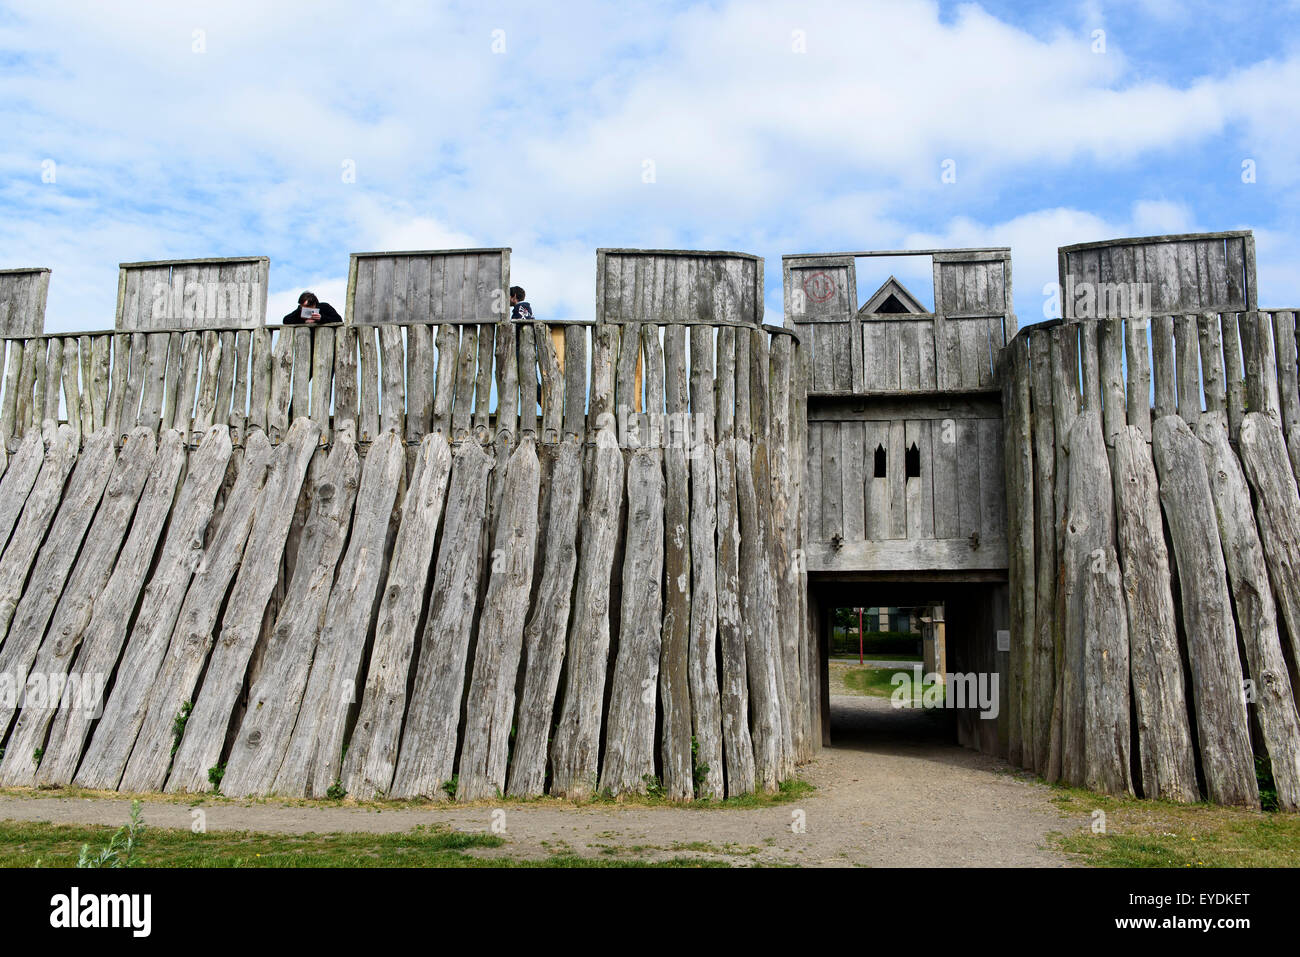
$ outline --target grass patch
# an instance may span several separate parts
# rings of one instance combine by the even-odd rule
[[[1055,844],[1084,863],[1101,867],[1300,867],[1300,814],[1277,812],[1272,813],[1206,804],[1185,805],[1170,802],[1111,797],[1076,788],[1058,786],[1052,801],[1067,813],[1091,814],[1097,810],[1105,812],[1105,833],[1092,833],[1089,821],[1078,833],[1052,835]]]
[[[446,826],[420,826],[406,833],[384,834],[337,833],[293,835],[244,832],[211,832],[197,835],[186,829],[146,828],[135,849],[135,866],[181,868],[319,867],[723,867],[725,863],[685,857],[653,862],[582,858],[567,852],[536,860],[497,855],[479,858],[466,851],[501,848],[506,842],[497,835],[453,831]],[[82,847],[106,844],[113,836],[114,828],[31,823],[0,822],[0,867],[70,867],[76,864]]]
[[[919,685],[911,681],[914,672],[908,669],[878,668],[863,667],[850,669],[844,672],[842,676],[845,687],[860,694],[888,698],[892,698],[898,686],[892,683],[893,676],[901,671],[908,675],[913,700],[918,703],[922,700],[925,690],[925,684]]]

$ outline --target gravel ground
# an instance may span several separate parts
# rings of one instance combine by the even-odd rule
[[[800,773],[817,790],[796,802],[757,809],[694,809],[603,805],[576,807],[547,803],[375,809],[355,806],[298,806],[273,802],[205,802],[206,828],[290,833],[353,832],[401,832],[421,824],[444,824],[460,830],[483,831],[504,823],[505,847],[474,852],[484,856],[539,857],[558,852],[653,860],[677,856],[714,857],[742,866],[755,863],[813,866],[1061,866],[1069,863],[1063,854],[1048,847],[1048,832],[1073,830],[1087,821],[1063,816],[1050,801],[1050,789],[1016,774],[1004,762],[951,744],[947,713],[892,709],[886,698],[832,695],[835,746],[823,749]],[[127,819],[130,801],[119,797],[60,797],[58,793],[11,789],[0,793],[0,819],[118,825]],[[192,806],[179,802],[145,801],[146,824],[189,829],[194,819]]]

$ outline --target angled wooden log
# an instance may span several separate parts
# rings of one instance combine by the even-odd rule
[[[394,433],[384,433],[372,443],[365,458],[348,545],[333,588],[298,714],[288,741],[281,745],[282,758],[269,789],[285,796],[326,796],[331,785],[339,782],[347,717],[357,699],[356,691],[369,628],[375,612],[384,567],[385,545],[403,469],[402,440]],[[276,746],[273,741],[263,740],[266,747]]]
[[[418,444],[431,426],[434,385],[434,359],[431,327],[421,324],[415,324],[407,327],[407,408],[405,437],[408,444]]]
[[[157,456],[152,431],[138,426],[130,435],[110,474],[101,502],[63,594],[54,605],[48,631],[35,656],[32,672],[46,677],[53,687],[53,680],[69,676],[69,666],[79,648],[93,611],[109,578],[131,522],[133,512]],[[42,700],[26,699],[0,766],[0,782],[29,786],[34,780],[37,765],[32,756],[37,748],[44,748],[47,731],[63,697],[51,692]],[[65,686],[70,699],[96,691],[93,676],[77,675],[77,687]],[[105,428],[95,434],[113,438]],[[89,444],[82,458],[93,450]]]
[[[146,336],[146,355],[143,373],[144,378],[140,411],[135,424],[142,425],[156,431],[161,423],[164,403],[167,369],[167,361],[171,337],[168,333],[151,333]]]
[[[577,579],[574,592],[574,608],[581,612],[572,616],[569,628],[563,703],[551,750],[553,795],[582,799],[591,797],[597,790],[602,714],[610,641],[610,586],[623,492],[624,464],[611,424],[597,433],[597,444],[591,454],[592,465],[588,499],[583,510]],[[574,358],[566,341],[566,363]]]
[[[147,584],[119,665],[117,678],[79,769],[74,754],[68,772],[80,786],[98,789],[116,789],[149,704],[149,696],[194,572],[204,558],[204,536],[214,512],[217,492],[223,480],[232,451],[228,426],[215,426],[208,430],[193,458],[172,514],[179,520],[168,523],[165,540]],[[88,728],[80,722],[69,721],[69,745],[80,735],[83,740]],[[251,441],[245,456],[246,467],[255,447]],[[141,575],[148,575],[151,567],[144,561]],[[110,629],[106,629],[104,644],[111,644]],[[128,622],[124,619],[119,624],[124,630]],[[42,761],[41,776],[46,772]]]
[[[664,364],[666,376],[666,409],[669,425],[664,443],[664,588],[662,638],[659,672],[659,691],[662,713],[660,760],[665,795],[674,800],[691,800],[694,794],[693,730],[689,679],[691,555],[689,458],[689,399],[686,372],[686,328],[682,325],[664,326]]]
[[[1208,798],[1215,803],[1257,806],[1258,794],[1230,593],[1212,496],[1198,440],[1181,417],[1163,416],[1154,422],[1152,448],[1159,479],[1160,496],[1173,545],[1192,682],[1197,734]]]
[[[542,575],[524,633],[525,673],[515,744],[509,770],[507,794],[517,797],[533,797],[545,793],[548,747],[558,687],[565,654],[565,638],[570,621],[571,599],[577,563],[577,537],[579,513],[582,502],[582,450],[576,443],[563,443],[557,449],[549,505]]]
[[[104,491],[115,462],[114,436],[103,428],[94,435],[78,459],[48,530],[42,529],[44,537],[25,583],[20,583],[16,607],[0,600],[0,614],[8,628],[0,648],[0,680],[8,680],[12,689],[21,690],[26,686],[29,670],[36,657],[47,625],[62,592]],[[19,702],[0,695],[0,738],[4,738]],[[20,522],[18,534],[25,533]],[[72,441],[79,441],[79,432]]]
[[[90,393],[93,425],[94,431],[107,425],[107,407],[109,391],[111,354],[113,339],[112,335],[100,335],[92,338],[91,345],[91,362]]]
[[[721,439],[715,454],[717,482],[717,523],[718,533],[717,556],[717,623],[722,672],[720,681],[722,724],[725,757],[727,796],[752,793],[756,780],[756,759],[749,722],[749,698],[745,635],[742,627],[740,567],[741,540],[738,510],[736,439],[732,435]]]
[[[0,554],[7,544],[42,467],[44,451],[44,445],[40,431],[32,431],[24,437],[10,461],[0,482]]]
[[[219,333],[210,330],[202,332],[202,368],[199,381],[193,428],[194,432],[202,433],[212,426],[219,424],[224,425],[226,421],[225,417],[217,418],[217,400],[222,359],[222,341]]]
[[[125,641],[129,624],[178,488],[185,459],[184,438],[175,430],[164,432],[130,526],[130,531],[105,586],[85,611],[90,619],[79,632],[75,622],[68,621],[66,635],[61,627],[50,651],[54,667],[79,676],[83,684],[82,694],[74,695],[70,684],[56,714],[37,715],[49,722],[49,733],[35,783],[42,785],[65,785],[71,782],[93,720],[102,712],[107,683]],[[32,739],[45,739],[44,727],[31,731]],[[84,687],[89,682],[93,692],[87,700]]]
[[[1285,626],[1293,662],[1300,651],[1300,498],[1297,494],[1295,478],[1290,474],[1287,452],[1277,424],[1271,417],[1252,412],[1244,416],[1239,433],[1238,454],[1255,496],[1255,514],[1273,589]]]
[[[691,408],[700,423],[704,441],[691,447],[690,462],[691,496],[690,509],[691,589],[689,667],[692,725],[697,749],[696,760],[700,773],[696,788],[697,797],[720,800],[725,794],[721,714],[717,656],[718,615],[716,541],[718,515],[714,436],[713,329],[704,325],[691,328]]]
[[[1225,313],[1220,316],[1220,321],[1230,438],[1236,441],[1245,411],[1245,371],[1240,338],[1239,313]]]
[[[203,648],[195,648],[190,637],[183,634],[184,645],[175,649],[174,659],[185,664],[175,684],[169,683],[170,673],[160,674],[160,688],[175,688],[170,710],[159,696],[157,713],[176,715],[184,701],[195,701],[165,783],[169,793],[209,791],[209,769],[219,764],[237,697],[243,687],[249,663],[276,580],[276,574],[306,474],[320,437],[319,425],[301,417],[294,422],[284,442],[271,461],[242,560],[222,618],[220,636],[208,632]],[[172,741],[170,727],[163,736],[144,736],[152,728],[147,720],[124,775],[124,781],[151,776],[143,789],[154,790],[161,786]],[[329,503],[325,504],[326,523],[332,519]],[[205,674],[201,690],[197,684],[200,672]]]
[[[138,704],[140,715],[136,731],[122,762],[121,789],[129,791],[161,790],[174,749],[173,724],[185,703],[193,703],[196,683],[207,662],[218,619],[241,560],[266,485],[271,479],[269,467],[274,455],[264,437],[256,431],[251,434],[237,478],[215,523],[216,531],[194,570],[173,625],[162,642],[166,653],[150,652],[148,658],[159,659],[144,700]],[[232,596],[229,606],[235,613],[239,609]],[[150,644],[160,636],[149,634]]]
[[[234,331],[224,331],[220,333],[221,353],[220,363],[217,373],[217,388],[213,416],[213,424],[230,423],[230,415],[233,393],[233,385],[238,359],[235,349],[236,339]],[[242,434],[239,434],[239,440],[236,444],[242,444]],[[232,431],[232,442],[235,442],[236,433]]]
[[[452,464],[446,511],[413,690],[404,729],[400,720],[400,702],[379,726],[382,753],[372,744],[369,771],[364,786],[386,791],[389,778],[392,796],[446,798],[441,786],[451,778],[457,747],[457,733],[465,687],[465,670],[481,571],[483,525],[488,507],[488,488],[493,461],[474,440],[458,446]],[[417,626],[415,613],[403,629],[402,665],[395,673],[407,674]],[[425,556],[420,588],[426,580],[429,558]],[[358,729],[366,715],[364,704]]]
[[[1066,779],[1108,794],[1134,793],[1130,774],[1129,653],[1127,619],[1118,559],[1115,553],[1115,532],[1112,487],[1098,411],[1091,408],[1079,415],[1070,431],[1070,471],[1063,581],[1066,593],[1067,679],[1073,686],[1065,699],[1072,707],[1066,713],[1063,759]]]
[[[401,327],[385,325],[379,328],[382,385],[380,413],[380,428],[384,431],[394,431],[399,435],[403,434],[405,412],[404,377],[404,349]]]
[[[474,386],[473,432],[480,444],[486,445],[492,440],[491,423],[491,400],[493,380],[494,348],[498,330],[496,323],[480,325],[478,330],[477,351],[477,369]]]
[[[1247,671],[1254,688],[1247,700],[1253,702],[1273,773],[1279,806],[1292,809],[1300,805],[1300,724],[1278,628],[1278,620],[1263,549],[1252,508],[1250,490],[1241,466],[1228,441],[1226,415],[1206,412],[1201,418],[1198,428],[1236,611],[1238,634],[1246,655]],[[1244,428],[1254,429],[1253,421]]]
[[[12,435],[20,439],[31,429],[36,375],[36,362],[38,353],[44,358],[45,339],[28,340],[22,351],[15,405],[15,419]],[[125,367],[123,363],[121,377],[125,378]],[[42,431],[37,427],[36,432]]]
[[[45,423],[46,370],[49,348],[49,339],[42,339],[39,346],[35,351],[32,379],[32,385],[33,391],[29,413],[29,427],[42,431]]]
[[[272,380],[272,330],[262,327],[253,331],[252,337],[249,376],[250,381],[248,413],[246,428],[267,431],[267,410],[270,397]]]
[[[318,638],[324,626],[330,591],[351,523],[361,469],[351,425],[337,431],[322,474],[316,485],[296,560],[293,576],[276,618],[257,679],[250,687],[248,704],[230,752],[222,782],[222,793],[234,797],[266,793],[273,783],[299,711]]]
[[[1197,328],[1205,406],[1208,411],[1222,411],[1226,414],[1227,406],[1224,363],[1220,323],[1218,315],[1213,313],[1206,313],[1197,317]]]
[[[561,369],[551,336],[544,326],[537,330],[536,342],[541,388],[541,404],[542,410],[540,439],[543,443],[552,444],[559,442],[562,436],[564,405],[564,373]]]
[[[646,792],[647,778],[655,778],[654,746],[657,684],[662,636],[662,582],[664,555],[664,481],[659,450],[639,449],[632,453],[627,466],[627,533],[622,574],[621,627],[611,686],[600,787],[614,795]]]
[[[377,329],[373,327],[358,327],[360,384],[359,395],[360,441],[367,442],[374,440],[379,434],[379,355],[376,344]]]
[[[83,440],[87,438],[102,425],[96,425],[92,399],[92,380],[94,375],[92,341],[91,336],[79,336],[78,341],[80,376],[80,393],[78,397],[78,406]]]
[[[1184,802],[1199,801],[1194,749],[1190,732],[1183,670],[1180,656],[1170,566],[1160,508],[1156,475],[1151,452],[1138,425],[1124,426],[1114,439],[1114,479],[1119,553],[1122,569],[1129,635],[1131,679],[1137,727],[1143,797]]]
[[[22,594],[29,571],[59,506],[65,483],[76,461],[79,438],[67,425],[58,427],[32,489],[28,496],[11,538],[0,559],[0,649],[6,647],[8,628]]]
[[[359,714],[348,748],[341,779],[349,794],[364,799],[388,793],[397,765],[410,668],[428,572],[445,503],[448,499],[448,476],[453,471],[451,450],[444,436],[431,432],[423,440],[411,483],[402,506],[402,514],[376,624],[374,641]],[[483,501],[488,463],[481,449],[469,442],[457,450],[459,484],[453,481],[451,496],[463,494]]]
[[[469,436],[471,426],[475,392],[474,388],[475,372],[478,361],[478,327],[473,325],[462,326],[460,345],[457,361],[456,381],[451,418],[451,440],[459,441]]]
[[[497,517],[491,575],[478,619],[474,656],[459,763],[457,800],[473,800],[500,795],[505,789],[508,757],[515,710],[515,690],[524,634],[524,618],[519,609],[527,608],[533,577],[537,534],[540,468],[532,438],[520,442],[506,465],[501,502]],[[498,331],[498,342],[512,332],[509,326]]]

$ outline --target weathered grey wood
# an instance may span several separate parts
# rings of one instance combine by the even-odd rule
[[[289,429],[289,413],[292,396],[294,355],[294,328],[282,328],[277,337],[271,357],[271,385],[266,409],[267,437],[273,444],[279,443]]]
[[[360,463],[351,426],[338,429],[323,472],[315,488],[286,599],[281,603],[259,675],[250,688],[248,706],[233,742],[222,783],[222,792],[233,797],[265,793],[271,788],[295,723],[321,631],[325,625],[330,590],[349,529],[359,481]]]
[[[551,444],[560,441],[563,433],[564,393],[564,371],[560,366],[554,342],[546,327],[538,327],[535,339],[539,374],[541,382],[541,409],[540,438],[543,443]],[[562,337],[566,330],[557,330]]]
[[[503,460],[518,443],[519,415],[519,382],[517,337],[518,331],[513,324],[503,324],[496,332],[496,390],[497,394],[496,435],[499,456]]]
[[[373,328],[358,328],[359,354],[359,420],[360,430],[358,438],[362,442],[374,441],[380,432],[379,417],[379,355],[376,343],[377,330]]]
[[[235,348],[236,340],[234,331],[224,331],[220,333],[221,355],[217,378],[217,390],[213,418],[215,424],[226,423],[231,424],[231,408],[234,378],[239,361]],[[242,445],[242,431],[232,433],[232,443],[238,446]],[[243,358],[247,359],[246,351]]]
[[[1133,793],[1129,768],[1130,726],[1129,703],[1129,639],[1119,564],[1114,548],[1115,532],[1110,475],[1097,411],[1082,411],[1069,432],[1069,487],[1063,572],[1066,614],[1066,684],[1064,701],[1063,770],[1066,780],[1105,793]]]
[[[527,607],[532,582],[538,525],[537,517],[540,471],[534,441],[530,437],[519,444],[505,466],[504,487],[496,521],[493,568],[478,620],[473,665],[459,762],[457,800],[473,800],[499,795],[506,787],[507,761],[514,716],[516,679],[524,636],[524,621],[519,609]],[[511,337],[511,327],[498,329],[498,339]]]
[[[287,465],[274,466],[275,456],[261,433],[251,433],[238,475],[218,519],[216,531],[195,570],[162,654],[147,692],[136,705],[140,710],[138,730],[125,744],[129,755],[122,755],[121,789],[132,791],[161,790],[175,744],[172,724],[184,704],[195,701],[196,684],[208,661],[220,615],[232,578],[247,580],[248,568],[260,564],[260,574],[273,588],[275,576],[267,571],[266,563],[273,559],[251,546],[250,557],[258,559],[248,565],[240,565],[251,528],[267,519],[258,519],[267,489],[281,484]],[[249,613],[247,587],[238,588],[230,598],[228,620],[221,623],[223,636],[236,620]],[[297,447],[286,442],[279,456],[281,462],[300,447],[305,429],[289,436],[297,441]],[[206,791],[208,765],[202,769],[202,781]],[[186,726],[194,734],[196,725]]]
[[[434,385],[434,361],[432,335],[430,328],[424,325],[407,326],[407,396],[406,439],[409,444],[418,444],[431,426]]]
[[[478,326],[467,325],[462,328],[459,354],[457,360],[457,368],[455,392],[451,421],[451,440],[459,441],[469,436],[471,426],[474,397],[474,384],[475,372],[478,360]]]
[[[1221,317],[1221,326],[1230,438],[1236,440],[1245,411],[1244,377],[1245,373],[1241,347],[1238,314],[1225,312]]]
[[[106,680],[118,659],[134,611],[178,489],[185,460],[184,438],[175,430],[163,432],[127,536],[106,584],[99,595],[74,596],[65,626],[60,625],[51,651],[51,660],[68,673]],[[105,686],[100,686],[87,702],[66,694],[56,714],[37,715],[31,733],[34,740],[45,740],[41,718],[49,722],[49,733],[42,760],[34,775],[37,785],[65,785],[71,782],[95,716],[104,705]],[[218,467],[214,457],[220,443],[211,443],[195,455],[195,465]],[[177,533],[192,532],[195,517],[178,513]],[[177,504],[199,506],[198,500],[190,493]],[[76,620],[81,614],[90,616],[83,628]],[[197,477],[189,489],[197,489],[204,479]]]
[[[335,337],[338,330],[325,327],[313,329],[312,374],[310,407],[310,416],[320,429],[320,443],[324,445],[333,441],[330,425],[331,401],[333,397],[333,380]]]
[[[1154,422],[1152,448],[1159,480],[1159,493],[1173,545],[1193,689],[1193,698],[1202,768],[1209,799],[1215,803],[1257,805],[1258,795],[1229,589],[1212,496],[1198,440],[1181,417],[1163,416]]]
[[[59,399],[62,382],[62,371],[63,341],[58,338],[47,339],[46,363],[43,381],[44,404],[36,407],[41,414],[38,425],[47,421],[59,422]],[[80,436],[77,429],[79,441]]]
[[[1251,503],[1251,494],[1241,467],[1228,442],[1226,419],[1222,414],[1205,413],[1198,426],[1236,611],[1238,635],[1246,656],[1247,670],[1253,685],[1252,699],[1270,762],[1280,807],[1295,809],[1300,802],[1300,724],[1279,632],[1277,615],[1264,554]],[[1242,445],[1252,447],[1242,455],[1253,459],[1256,420],[1248,420]]]
[[[537,351],[537,343],[536,338],[538,334],[550,341],[544,327],[535,328],[529,324],[519,328],[518,370],[520,393],[519,415],[520,419],[519,429],[520,435],[532,435],[536,441],[539,437],[539,401]]]
[[[1125,390],[1124,357],[1124,320],[1116,318],[1109,318],[1099,321],[1099,341],[1103,428],[1103,435],[1108,448],[1112,447],[1116,436],[1127,422],[1127,406]],[[1029,375],[1026,368],[1024,375]]]
[[[372,660],[361,712],[345,764],[344,782],[357,797],[386,792],[395,797],[447,797],[441,788],[450,779],[457,750],[457,731],[465,689],[465,669],[482,564],[481,536],[488,505],[488,487],[492,460],[476,442],[463,442],[451,456],[439,436],[423,475],[428,492],[404,517],[393,565],[403,544],[401,576],[396,582],[401,591],[395,592],[392,570],[377,629],[377,648]],[[416,535],[432,536],[442,510],[444,490],[447,504],[439,548],[411,699],[404,727],[402,715],[420,608],[432,555],[431,543],[418,542]],[[366,750],[354,758],[355,743],[364,729]],[[377,655],[380,635],[385,639],[383,659]],[[412,533],[403,541],[410,515]]]
[[[600,778],[600,788],[614,795],[646,792],[646,777],[654,779],[655,689],[657,684],[662,637],[663,513],[664,482],[659,451],[639,448],[631,454],[627,468],[627,527],[622,576],[622,601],[618,650],[612,676],[603,761]]]
[[[175,648],[170,660],[183,662],[178,679],[173,682],[171,668],[160,672],[157,691],[176,689],[170,700],[155,694],[156,713],[175,715],[186,700],[195,701],[165,784],[169,793],[209,791],[208,770],[219,762],[237,697],[244,685],[249,663],[276,580],[276,574],[309,464],[319,440],[320,427],[309,419],[297,418],[281,447],[272,456],[247,542],[247,559],[241,562],[217,636],[209,629],[194,649],[193,633],[180,635],[183,645]],[[137,790],[157,790],[166,771],[166,756],[172,741],[170,727],[159,737],[147,719],[123,778],[124,787],[136,780],[146,783]],[[340,522],[326,502],[322,522]],[[194,698],[198,677],[205,664],[204,683]],[[337,479],[327,471],[323,486],[337,483]]]
[[[219,416],[217,410],[218,395],[220,387],[222,359],[223,354],[221,334],[205,330],[202,337],[203,365],[200,380],[193,427],[194,432],[204,432],[212,425],[226,425],[228,416]]]
[[[403,434],[405,413],[404,368],[405,362],[401,327],[386,325],[379,328],[382,392],[380,410],[380,429],[384,431],[395,431],[399,436]]]
[[[273,359],[271,330],[264,328],[253,330],[252,337],[249,376],[250,383],[247,422],[247,429],[259,429],[266,433],[268,427],[267,415],[272,386],[272,375]]]
[[[0,554],[8,541],[43,465],[44,445],[40,431],[33,431],[26,434],[11,459],[0,482]]]
[[[1154,382],[1154,416],[1158,418],[1177,413],[1177,387],[1173,333],[1173,321],[1171,316],[1159,316],[1151,318],[1152,354],[1152,370]]]
[[[1284,432],[1300,424],[1300,394],[1297,383],[1297,355],[1295,317],[1293,311],[1280,311],[1273,314],[1279,403]]]
[[[65,398],[66,421],[78,434],[81,439],[88,439],[92,431],[83,430],[81,420],[79,376],[78,343],[76,337],[68,337],[62,340],[64,359],[61,369],[62,390]]]
[[[110,375],[111,349],[114,337],[107,335],[98,335],[91,339],[91,374],[89,382],[93,427],[95,431],[107,424],[107,409]]]
[[[231,406],[228,420],[232,430],[232,443],[237,447],[243,447],[248,422],[249,380],[250,370],[249,361],[253,333],[247,330],[240,330],[234,334],[234,360],[235,366]],[[173,333],[173,340],[178,337]]]
[[[358,352],[357,329],[353,326],[343,326],[335,329],[334,352],[334,400],[333,423],[335,429],[342,429],[350,422],[353,426],[353,434],[357,435],[360,425],[358,418]]]
[[[15,418],[12,434],[20,439],[30,430],[34,400],[34,387],[36,376],[36,360],[38,352],[42,354],[46,344],[44,339],[28,340],[22,352],[15,406]],[[37,427],[36,432],[42,431]]]
[[[232,452],[228,426],[215,426],[208,430],[193,458],[173,513],[180,521],[169,522],[162,550],[146,586],[140,608],[126,644],[116,682],[78,770],[75,753],[88,731],[88,722],[69,720],[65,738],[68,778],[76,771],[75,781],[81,786],[102,789],[116,788],[146,712],[149,696],[192,577],[204,557],[203,536],[214,513],[216,496]],[[95,643],[110,666],[117,656],[108,646],[122,642],[116,635],[127,628],[128,607],[119,619],[107,620]],[[254,443],[250,442],[244,458],[246,469],[250,456],[256,459]],[[147,558],[137,567],[142,577],[150,572]],[[37,780],[45,776],[44,761]],[[91,645],[90,633],[84,643]]]
[[[290,390],[290,406],[289,417],[291,421],[310,415],[311,378],[313,370],[313,340],[316,329],[305,325],[297,325],[291,330],[293,339],[293,366]],[[287,331],[282,327],[281,335]]]
[[[516,797],[532,797],[544,793],[552,719],[565,652],[565,638],[570,621],[571,598],[577,562],[577,538],[579,511],[582,501],[582,453],[577,443],[562,443],[557,450],[550,498],[542,576],[524,633],[525,671],[515,743],[510,765],[507,793]]]
[[[490,419],[494,348],[497,329],[496,324],[481,324],[478,331],[478,360],[474,388],[473,432],[477,440],[482,444],[486,444],[492,440]]]
[[[1256,518],[1274,593],[1285,624],[1293,661],[1300,648],[1300,502],[1285,445],[1276,422],[1261,413],[1251,412],[1243,418],[1238,443],[1240,460],[1255,496]]]
[[[65,483],[77,459],[78,436],[67,425],[60,425],[53,437],[35,482],[29,494],[12,535],[0,558],[0,650],[7,646],[6,634],[22,594],[30,570],[60,503]]]
[[[1202,410],[1201,379],[1199,368],[1200,346],[1196,315],[1180,315],[1174,318],[1176,339],[1177,369],[1177,398],[1178,414],[1188,423],[1196,423]]]
[[[1059,584],[1065,549],[1065,522],[1068,491],[1068,464],[1067,439],[1079,407],[1077,379],[1078,364],[1076,335],[1069,335],[1065,326],[1050,329],[1049,363],[1052,370],[1052,409],[1054,437],[1055,495],[1053,525],[1056,535],[1056,568],[1052,575]],[[1057,586],[1052,614],[1055,670],[1052,714],[1049,724],[1049,739],[1046,775],[1049,781],[1061,780],[1063,770],[1064,705],[1066,660],[1065,649],[1065,589]]]
[[[78,412],[83,440],[89,437],[96,429],[92,407],[91,385],[93,372],[92,355],[92,341],[90,336],[84,335],[77,338],[77,350],[79,354],[80,391],[77,397]],[[0,446],[4,440],[0,438]]]
[[[7,362],[4,383],[3,403],[0,407],[0,431],[3,435],[8,451],[13,452],[17,450],[22,438],[23,429],[17,414],[20,407],[18,400],[18,390],[25,349],[23,340],[9,340],[8,344]]]
[[[0,673],[10,679],[16,697],[0,696],[0,738],[4,737],[17,710],[16,692],[26,687],[29,669],[36,658],[46,627],[63,590],[114,465],[114,435],[102,429],[94,435],[76,461],[65,490],[56,489],[57,511],[49,523],[28,524],[26,509],[0,567],[0,581],[7,585],[0,597]],[[29,549],[36,555],[29,572],[24,564],[16,588],[10,591],[8,575],[14,574],[29,550],[27,536],[34,534],[37,540]],[[74,454],[80,436],[68,426],[59,427],[67,430]],[[39,479],[33,497],[44,491]],[[28,507],[41,506],[41,500],[33,498]]]
[[[1242,314],[1239,325],[1244,365],[1246,407],[1252,412],[1263,412],[1280,421],[1277,373],[1270,321],[1268,313],[1248,312]]]
[[[612,424],[598,432],[596,446],[591,453],[592,462],[589,495],[583,510],[577,578],[574,593],[574,608],[581,611],[571,618],[566,659],[566,684],[560,717],[553,737],[551,794],[576,799],[588,798],[596,792],[601,735],[601,718],[610,640],[610,585],[623,491],[624,465]],[[575,359],[566,341],[566,363]]]
[[[1179,650],[1170,564],[1165,542],[1155,470],[1149,448],[1138,426],[1127,426],[1115,436],[1113,474],[1119,555],[1122,568],[1129,637],[1131,678],[1137,728],[1143,797],[1185,802],[1199,801],[1193,745],[1189,728],[1184,679]]]
[[[1214,314],[1206,314],[1197,318],[1197,322],[1202,378],[1206,411],[1226,411],[1227,404],[1221,332],[1219,317]]]
[[[1003,445],[1008,524],[1009,591],[1011,622],[1010,675],[1008,729],[1008,762],[1022,766],[1033,766],[1032,694],[1034,677],[1032,665],[1036,625],[1033,462],[1028,341],[1022,338],[1013,342],[1003,354],[1004,367],[1000,372],[1003,394],[1005,440]],[[1106,358],[1112,348],[1102,352],[1104,373],[1103,394],[1112,399],[1109,383],[1110,364]]]
[[[52,689],[55,676],[66,677],[97,602],[113,568],[140,495],[155,460],[155,442],[151,431],[141,427],[133,430],[108,479],[100,505],[67,584],[56,604],[51,598],[42,615],[51,615],[48,632],[35,655],[31,673],[42,675]],[[45,746],[46,732],[63,699],[56,695],[39,699],[29,696],[21,702],[22,708],[0,765],[0,781],[8,785],[32,785],[36,773],[35,750]],[[24,608],[20,605],[13,630],[24,625]],[[76,693],[94,692],[92,688],[68,689],[69,700]],[[111,452],[112,434],[103,428],[96,435],[106,437]],[[77,681],[96,680],[90,675],[77,675]],[[94,452],[89,443],[82,457]],[[7,643],[4,654],[11,650]]]
[[[746,643],[741,611],[741,539],[738,502],[737,476],[739,469],[734,435],[720,440],[715,456],[718,495],[717,504],[718,545],[717,550],[717,623],[722,672],[720,683],[723,739],[726,763],[726,788],[728,796],[751,793],[756,787],[756,757],[749,722],[749,693],[747,679]],[[720,393],[719,409],[724,398]]]
[[[143,371],[142,396],[139,414],[134,424],[146,426],[155,431],[159,428],[162,418],[166,379],[168,350],[171,336],[167,333],[151,333],[144,336],[146,343],[145,363]]]
[[[436,389],[433,400],[431,429],[447,436],[451,432],[452,410],[455,390],[459,334],[456,326],[448,324],[438,326],[436,343],[437,351],[437,368]]]
[[[196,331],[187,331],[182,334],[181,353],[181,375],[176,399],[172,406],[172,416],[168,424],[170,428],[180,431],[188,439],[192,426],[201,357],[201,334]]]

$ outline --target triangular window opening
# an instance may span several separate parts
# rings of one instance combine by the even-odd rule
[[[916,478],[920,477],[920,454],[917,446],[914,442],[905,452],[905,472],[906,478]]]
[[[874,478],[886,478],[887,457],[886,452],[882,445],[878,445],[874,455]]]

